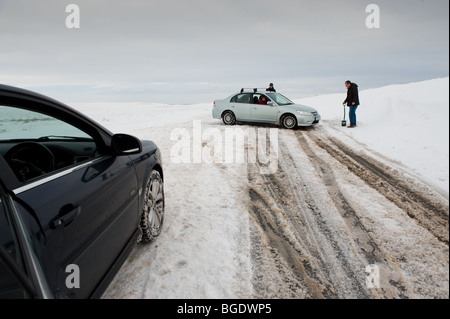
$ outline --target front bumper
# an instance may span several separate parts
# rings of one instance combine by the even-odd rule
[[[297,122],[299,127],[312,126],[319,124],[321,120],[321,116],[320,114],[314,115],[316,114],[306,115],[308,116],[304,115],[297,114],[296,116],[297,118]]]

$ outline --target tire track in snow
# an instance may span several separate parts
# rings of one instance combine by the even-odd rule
[[[253,236],[253,245],[267,247],[269,251],[274,252],[272,261],[281,278],[285,273],[293,272],[294,276],[286,279],[277,289],[285,296],[296,298],[303,297],[296,294],[292,287],[300,287],[307,290],[309,296],[316,298],[370,298],[374,295],[365,287],[364,262],[355,260],[350,245],[333,227],[317,201],[323,200],[310,191],[306,179],[311,178],[302,175],[290,153],[286,146],[281,139],[279,169],[274,175],[260,175],[258,169],[258,164],[248,164],[249,195],[251,200],[249,211],[260,228],[260,236]],[[261,265],[255,264],[256,275],[253,280],[256,294],[263,297],[270,296],[265,289],[268,285],[263,282],[271,279],[263,274],[273,273],[273,269],[266,269]],[[382,258],[374,245],[371,251],[371,259]],[[253,259],[261,263],[262,257],[254,252]],[[324,186],[324,181],[315,181]],[[368,239],[369,246],[373,243]]]
[[[254,274],[258,277],[253,280],[256,293],[258,297],[273,298],[293,298],[306,297],[297,294],[297,290],[302,291],[306,289],[309,297],[320,298],[331,297],[327,290],[332,288],[330,284],[319,278],[316,272],[312,270],[312,258],[308,256],[307,252],[299,248],[297,242],[302,240],[295,235],[286,233],[286,223],[282,220],[288,217],[284,214],[288,208],[283,204],[293,200],[289,195],[285,196],[283,201],[273,195],[274,184],[263,179],[265,185],[271,184],[271,189],[255,185],[260,184],[253,178],[257,175],[254,170],[249,170],[249,181],[255,184],[248,190],[251,201],[250,212],[260,228],[259,233],[252,236],[253,246],[266,248],[268,256],[262,257],[261,250],[257,256],[253,250],[253,259],[258,261]],[[269,274],[273,276],[274,270],[278,275],[272,288],[272,292],[268,292],[266,282]],[[313,252],[309,256],[317,254]],[[266,267],[269,262],[270,268]],[[305,245],[300,247],[309,247]]]
[[[322,181],[326,186],[329,195],[333,200],[334,205],[342,217],[349,231],[348,234],[355,243],[354,247],[357,251],[362,262],[367,265],[382,265],[391,273],[399,272],[398,266],[389,256],[386,252],[381,249],[375,239],[372,237],[371,232],[363,223],[355,210],[347,200],[341,190],[334,176],[332,166],[315,153],[309,145],[312,141],[314,134],[306,134],[303,132],[297,132],[296,135],[302,149],[308,157]],[[408,288],[404,286],[402,279],[398,280],[391,279],[377,292],[377,297],[390,297],[395,296],[405,299]],[[400,274],[392,277],[402,278]]]
[[[334,200],[335,207],[336,207],[341,215],[345,220],[350,229],[352,234],[355,234],[355,239],[361,252],[365,258],[366,264],[386,263],[386,259],[377,244],[372,238],[363,224],[360,220],[356,212],[343,195],[335,179],[330,165],[327,163],[313,152],[305,138],[304,133],[297,133],[298,140],[302,149],[309,158],[311,162],[326,186],[329,194]]]
[[[448,206],[444,203],[427,198],[422,192],[415,190],[404,180],[392,174],[387,166],[371,158],[356,153],[332,137],[317,136],[316,134],[310,134],[311,139],[318,145],[370,186],[375,189],[414,219],[423,227],[429,231],[440,241],[448,245],[449,243],[449,215]]]
[[[431,210],[438,210],[432,222],[438,225],[445,220],[445,203],[436,202],[410,187],[406,178],[392,174],[391,169],[373,159],[352,151],[318,130],[302,131],[280,131],[279,171],[271,175],[260,175],[258,164],[248,164],[249,196],[251,201],[249,210],[260,232],[252,235],[253,247],[264,247],[267,252],[253,248],[253,261],[271,264],[271,269],[260,264],[254,266],[255,274],[253,280],[256,296],[262,297],[273,296],[266,290],[273,287],[277,292],[274,297],[313,298],[412,298],[420,288],[408,281],[417,278],[412,272],[403,273],[413,265],[405,265],[405,260],[385,250],[385,237],[377,238],[373,231],[371,222],[361,218],[360,214],[346,198],[334,174],[345,175],[350,171],[357,174],[349,176],[377,192],[388,183],[390,190],[401,185],[394,193],[397,197],[393,198],[381,193],[387,200],[378,203],[384,207],[394,204],[401,210],[411,215],[405,208],[420,204],[415,210],[426,209],[427,213],[418,218],[430,217]],[[383,281],[381,289],[367,289],[364,269],[369,265],[381,266]],[[273,280],[273,271],[278,272],[278,279],[271,285],[263,282]],[[293,147],[292,140],[296,140],[299,147]],[[407,201],[398,194],[411,197]],[[380,238],[384,243],[382,248],[379,243]],[[436,229],[428,226],[428,230]]]

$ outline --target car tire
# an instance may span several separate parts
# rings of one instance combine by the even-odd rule
[[[222,117],[223,123],[230,126],[235,125],[236,121],[236,118],[233,112],[229,111],[228,111],[224,113]]]
[[[297,127],[297,120],[295,116],[290,114],[283,116],[281,122],[283,128],[288,129],[293,129]]]
[[[164,187],[163,180],[160,173],[155,170],[153,170],[146,181],[144,193],[144,205],[139,226],[141,233],[140,243],[148,243],[154,241],[160,234],[163,226],[165,205],[164,196]]]

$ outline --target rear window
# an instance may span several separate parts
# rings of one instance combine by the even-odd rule
[[[239,94],[233,97],[231,100],[232,103],[241,103],[250,104],[251,98],[251,94],[247,94],[246,93],[242,94]]]

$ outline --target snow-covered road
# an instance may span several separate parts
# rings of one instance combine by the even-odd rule
[[[395,298],[449,298],[448,193],[442,192],[441,180],[448,180],[448,165],[438,161],[435,168],[442,172],[437,183],[432,183],[415,168],[404,164],[399,157],[393,158],[376,147],[376,151],[357,138],[355,134],[339,126],[340,122],[327,116],[317,128],[289,131],[268,126],[238,125],[234,129],[249,132],[266,132],[267,145],[278,145],[277,168],[269,175],[264,169],[266,165],[248,160],[248,154],[259,151],[261,144],[245,143],[246,161],[230,164],[219,162],[195,161],[195,150],[200,149],[206,158],[219,155],[213,140],[226,135],[227,128],[219,121],[211,119],[211,104],[176,106],[137,103],[133,104],[81,104],[76,107],[115,132],[129,133],[144,139],[154,140],[162,150],[165,172],[166,216],[163,234],[151,245],[137,245],[131,255],[105,293],[104,298]],[[188,161],[175,160],[174,146],[182,142],[174,137],[182,131],[187,135]],[[435,147],[432,151],[448,159],[448,153]],[[402,141],[402,136],[397,136],[391,143]],[[426,158],[427,153],[420,153],[419,159]],[[362,132],[368,133],[363,121]]]
[[[277,174],[262,176],[250,164],[248,174],[249,178],[250,214],[252,218],[252,254],[254,269],[253,285],[257,297],[281,298],[431,298],[448,297],[448,202],[423,185],[419,185],[404,174],[362,153],[357,144],[349,141],[344,145],[319,128],[309,130],[280,131],[280,167]],[[366,283],[369,274],[367,269],[376,269],[379,273],[379,281],[372,290]]]

